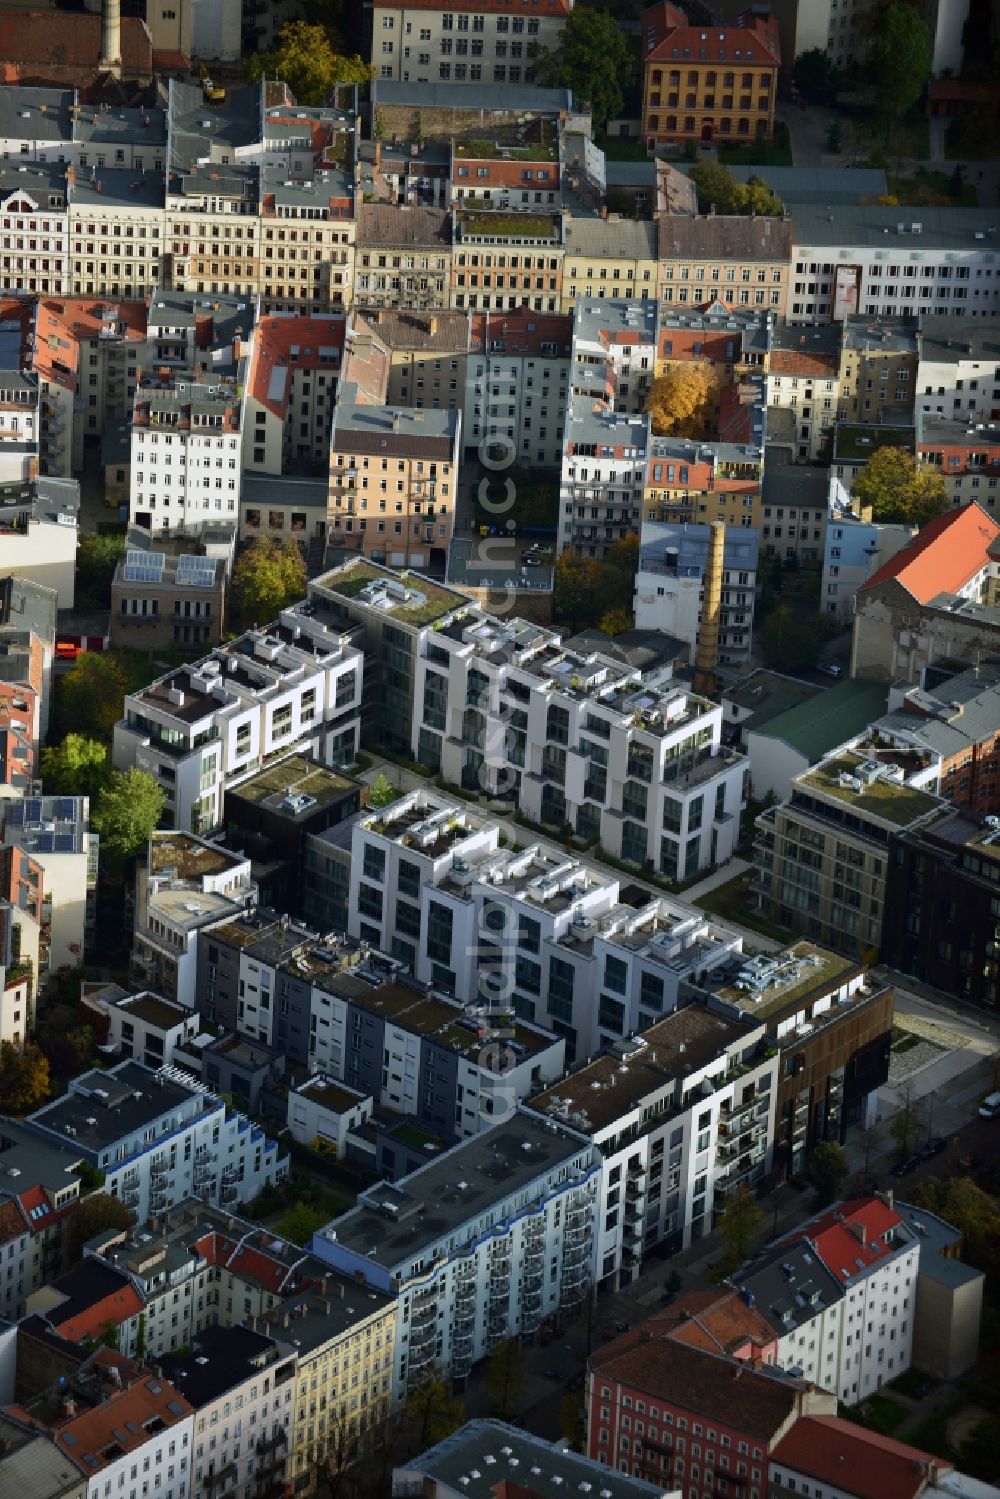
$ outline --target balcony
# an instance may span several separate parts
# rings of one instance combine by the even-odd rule
[[[565,1251],[563,1256],[562,1263],[564,1275],[568,1270],[589,1264],[591,1256],[591,1247],[589,1243]]]
[[[224,1204],[233,1203],[237,1201],[239,1193],[236,1187],[232,1185],[225,1185],[221,1188],[220,1197],[220,1201]]]

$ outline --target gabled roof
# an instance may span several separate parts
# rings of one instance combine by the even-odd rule
[[[1000,534],[1000,526],[975,503],[942,513],[923,527],[908,545],[904,547],[869,579],[858,592],[865,592],[894,580],[919,603],[927,604],[940,593],[955,593],[968,583],[987,563],[990,548]]]
[[[879,1198],[874,1196],[841,1202],[786,1236],[783,1243],[808,1238],[821,1261],[839,1283],[846,1284],[887,1262],[897,1246],[892,1240],[893,1233],[902,1226],[901,1216]]]
[[[950,1470],[952,1465],[941,1459],[835,1416],[809,1416],[798,1419],[771,1453],[772,1462],[860,1499],[916,1499],[925,1486],[927,1472],[923,1464],[935,1464],[939,1470]]]

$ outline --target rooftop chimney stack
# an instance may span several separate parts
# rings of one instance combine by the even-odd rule
[[[120,0],[102,0],[101,55],[99,64],[102,70],[110,72],[116,77],[121,77]]]

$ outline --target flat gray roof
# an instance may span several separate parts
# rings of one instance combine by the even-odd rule
[[[162,173],[124,167],[88,167],[78,169],[70,193],[71,202],[77,205],[100,206],[128,206],[162,208],[165,200],[165,182]]]
[[[72,1148],[90,1152],[100,1152],[121,1138],[146,1127],[202,1092],[133,1061],[128,1061],[107,1072],[93,1070],[76,1079],[72,1087],[93,1090],[86,1094],[74,1091],[35,1111],[27,1120],[30,1125],[64,1137],[68,1125],[73,1131]],[[102,1088],[109,1096],[103,1099],[96,1092]]]
[[[887,191],[885,171],[880,169],[828,168],[756,165],[729,165],[728,169],[737,182],[746,183],[751,176],[759,178],[787,205],[825,205],[832,207],[847,204],[858,204],[861,198],[883,196]],[[689,172],[692,165],[677,163],[681,171]]]
[[[505,1122],[460,1143],[395,1184],[381,1183],[361,1194],[357,1207],[335,1220],[319,1233],[332,1235],[337,1243],[391,1270],[479,1216],[498,1201],[509,1199],[555,1168],[584,1152],[589,1160],[595,1159],[590,1142],[561,1125],[520,1109]]]
[[[630,258],[656,260],[658,255],[658,225],[652,221],[625,219],[584,219],[567,217],[564,221],[564,247],[566,255],[581,255],[599,258]]]
[[[551,1444],[516,1427],[492,1420],[472,1420],[397,1471],[428,1476],[451,1492],[468,1494],[471,1499],[492,1499],[502,1482],[541,1499],[566,1499],[567,1494],[589,1493],[607,1499],[662,1499],[664,1486],[635,1478],[559,1445]]]
[[[468,110],[478,117],[483,113],[554,114],[572,110],[572,92],[567,89],[503,85],[400,81],[373,79],[371,87],[372,105],[399,106],[412,105],[419,108],[431,109]]]
[[[832,215],[825,206],[797,204],[792,208],[792,242],[795,247],[821,246],[839,249],[842,259],[849,259],[853,247],[885,250],[896,257],[939,249],[987,252],[1000,248],[997,232],[997,212],[996,208],[912,207],[873,205],[839,205]],[[920,232],[911,232],[913,223],[921,225]],[[963,318],[963,329],[975,321]],[[899,224],[906,225],[903,233],[898,232]],[[977,240],[976,234],[984,235],[984,240]]]

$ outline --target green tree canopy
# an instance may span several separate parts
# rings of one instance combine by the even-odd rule
[[[556,618],[569,623],[573,631],[596,620],[603,607],[599,594],[600,566],[594,559],[566,550],[557,559],[554,570],[554,607]]]
[[[130,689],[123,665],[114,653],[101,654],[87,651],[80,654],[69,671],[59,681],[57,695],[58,712],[62,723],[73,726],[74,731],[82,737],[94,737],[110,745],[115,723],[122,717],[125,694]]]
[[[741,1185],[736,1192],[727,1202],[718,1220],[717,1227],[725,1245],[724,1266],[727,1272],[733,1271],[745,1260],[761,1231],[763,1224],[763,1214],[754,1196],[745,1185]]]
[[[416,1451],[421,1452],[448,1437],[462,1425],[464,1420],[464,1407],[462,1401],[452,1395],[450,1385],[437,1376],[423,1382],[407,1399],[406,1410],[406,1420],[416,1433]]]
[[[61,743],[43,749],[41,757],[41,772],[46,793],[70,796],[85,796],[95,798],[108,781],[111,771],[106,744],[100,740],[71,732]]]
[[[876,115],[884,127],[887,148],[895,127],[918,102],[930,77],[932,58],[930,34],[919,9],[904,3],[893,3],[879,13],[868,55],[868,68],[874,90]]]
[[[61,1079],[69,1079],[80,1075],[95,1059],[95,1038],[93,1028],[81,1020],[79,1010],[73,1004],[53,1003],[49,994],[46,1004],[37,1012],[35,1040],[48,1061],[52,1075]]]
[[[761,178],[751,174],[746,183],[738,182],[728,167],[716,162],[699,162],[690,168],[689,175],[696,187],[700,212],[706,213],[712,210],[721,215],[748,215],[752,213],[762,216],[777,216],[783,213],[783,204]]]
[[[601,617],[597,627],[604,633],[612,637],[620,635],[632,629],[634,621],[631,613],[622,608],[617,608],[606,611]]]
[[[159,823],[165,800],[164,792],[151,775],[134,767],[123,772],[114,771],[92,810],[91,823],[101,840],[100,855],[114,868],[119,868],[146,848],[150,835]]]
[[[835,87],[835,72],[824,49],[814,48],[802,52],[796,57],[792,72],[792,82],[804,102],[823,105],[833,102]]]
[[[863,507],[871,506],[873,520],[880,523],[892,523],[923,526],[946,508],[946,491],[943,476],[935,467],[919,464],[905,449],[883,445],[875,451],[854,482],[853,493]]]
[[[300,105],[321,105],[327,103],[336,83],[365,84],[372,78],[372,68],[359,56],[347,57],[336,51],[337,43],[324,25],[298,20],[288,22],[281,28],[277,48],[272,52],[253,55],[247,65],[247,77],[254,83],[264,76],[282,78]]]
[[[96,1193],[81,1200],[79,1205],[67,1221],[65,1239],[68,1258],[72,1264],[81,1257],[83,1246],[95,1235],[108,1228],[128,1229],[136,1222],[135,1214],[118,1198],[106,1193]]]
[[[508,1419],[515,1414],[524,1376],[524,1355],[520,1344],[516,1338],[509,1338],[498,1344],[490,1354],[485,1377],[486,1387],[493,1400],[495,1414],[501,1420]]]
[[[368,806],[377,809],[387,806],[398,799],[401,793],[393,784],[384,772],[380,772],[375,781],[370,784],[368,796]]]
[[[235,564],[232,583],[232,612],[243,628],[267,624],[278,616],[281,610],[303,598],[306,592],[306,567],[299,547],[292,541],[279,542],[262,539],[253,541],[242,550]]]
[[[818,1144],[809,1155],[806,1166],[806,1174],[815,1189],[816,1206],[826,1206],[839,1196],[843,1184],[850,1172],[850,1166],[842,1147],[836,1141],[823,1141]]]
[[[287,1210],[280,1219],[277,1232],[284,1238],[297,1245],[304,1247],[312,1237],[329,1219],[329,1214],[321,1209],[312,1207],[300,1200]]]
[[[542,86],[573,89],[574,102],[590,104],[595,134],[603,133],[609,120],[620,115],[624,102],[624,92],[630,85],[637,68],[637,58],[613,13],[577,6],[570,15],[556,47],[540,51],[535,68],[536,82]]]
[[[994,1198],[977,1186],[971,1178],[961,1177],[943,1179],[934,1177],[922,1180],[909,1196],[915,1205],[927,1208],[942,1217],[961,1232],[963,1240],[962,1259],[990,1275],[1000,1274],[1000,1208]]]
[[[76,607],[82,609],[106,610],[110,608],[111,586],[117,563],[125,554],[127,542],[123,533],[83,535],[78,540],[76,559]]]
[[[0,1042],[0,1097],[3,1101],[3,1108],[16,1115],[26,1114],[47,1101],[50,1089],[50,1076],[49,1063],[37,1045],[28,1041],[22,1049],[7,1041]]]
[[[803,620],[797,619],[788,605],[781,602],[768,614],[755,634],[765,663],[769,666],[793,673],[815,667],[822,645],[840,628],[830,615],[812,615]]]

